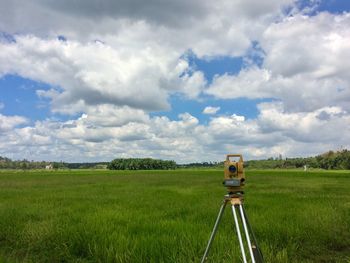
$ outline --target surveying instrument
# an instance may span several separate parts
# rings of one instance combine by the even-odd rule
[[[263,256],[257,244],[256,239],[248,220],[243,204],[243,200],[244,194],[243,189],[245,182],[245,177],[243,167],[243,157],[239,154],[228,154],[224,163],[224,180],[223,184],[227,189],[228,193],[224,197],[223,202],[221,206],[213,229],[203,256],[201,262],[204,263],[207,259],[208,254],[216,233],[225,208],[228,203],[230,203],[232,207],[232,212],[235,224],[235,226],[239,243],[243,262],[248,263],[241,232],[240,221],[245,233],[245,239],[250,257],[252,263],[263,263]],[[230,158],[239,158],[238,161],[230,160]]]

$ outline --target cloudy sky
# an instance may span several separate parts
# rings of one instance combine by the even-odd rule
[[[340,0],[316,1],[272,0],[148,0],[60,0],[0,0],[0,154],[14,159],[80,161],[108,161],[117,157],[150,157],[176,160],[181,163],[194,161],[223,160],[225,153],[241,153],[248,159],[255,158],[309,156],[332,150],[350,147],[350,2]]]

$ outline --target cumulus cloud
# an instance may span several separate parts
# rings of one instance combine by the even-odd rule
[[[210,86],[206,91],[207,94],[213,95],[218,98],[224,99],[241,98],[249,98],[253,99],[258,98],[264,98],[269,97],[276,92],[271,86],[267,85],[271,77],[270,73],[267,69],[262,69],[255,67],[251,67],[253,68],[244,69],[240,71],[238,75],[233,75],[225,74],[220,76],[216,76],[213,80],[213,82]]]
[[[204,108],[202,113],[205,114],[210,114],[208,115],[215,114],[220,110],[220,107],[216,107],[208,106]]]
[[[349,48],[350,28],[349,30],[350,18],[350,14],[334,15],[327,13],[321,13],[316,16],[307,16],[299,15],[292,17],[285,18],[283,22],[273,24],[267,28],[262,37],[261,44],[267,55],[264,62],[264,66],[270,69],[274,74],[289,77],[300,74],[308,74],[317,79],[326,78],[335,76],[349,78],[346,73],[350,63],[348,60],[350,56]],[[287,57],[289,59],[282,59]]]
[[[68,39],[91,40],[98,39],[108,42],[124,42],[125,38],[130,39],[129,44],[133,45],[146,44],[157,41],[163,46],[167,46],[172,50],[183,50],[192,49],[198,56],[225,55],[242,55],[250,44],[250,40],[260,35],[266,25],[283,14],[283,7],[293,5],[294,0],[285,0],[281,1],[269,0],[259,4],[255,1],[232,1],[222,0],[213,2],[208,0],[201,1],[197,0],[183,1],[115,1],[109,0],[102,3],[94,0],[84,1],[45,1],[37,0],[26,2],[15,0],[10,2],[2,0],[0,14],[0,30],[5,32],[14,33],[30,32],[40,36],[55,35],[66,35]]]
[[[35,0],[29,3],[16,0],[11,2],[3,1],[1,10],[0,31],[17,34],[9,38],[3,37],[0,43],[0,75],[13,74],[49,84],[53,88],[49,90],[38,90],[37,95],[51,99],[52,111],[67,114],[73,114],[86,111],[91,106],[105,104],[130,107],[150,111],[171,109],[167,98],[177,92],[184,94],[189,100],[198,98],[207,84],[204,74],[190,68],[185,58],[181,58],[188,50],[192,50],[198,57],[210,57],[220,55],[237,56],[244,55],[253,40],[262,34],[264,28],[275,19],[283,14],[283,7],[294,4],[292,0],[277,1],[273,0],[266,1],[262,4],[249,4],[245,1],[237,1],[233,2],[224,0],[215,3],[208,1],[147,2],[141,1],[106,1],[102,4],[94,0],[73,2],[67,1],[60,2]],[[57,39],[57,35],[63,35],[69,40]]]
[[[340,107],[324,107],[311,112],[305,112],[289,113],[285,111],[281,103],[264,103],[259,105],[260,110],[260,114],[258,117],[258,122],[263,132],[279,132],[286,137],[295,141],[310,143],[315,142],[325,141],[348,144],[346,141],[348,136],[342,133],[348,133],[350,121],[350,115]],[[339,131],[337,132],[333,131],[336,126]]]
[[[1,1],[0,30],[14,35],[0,37],[0,76],[14,74],[50,85],[50,90],[36,90],[37,96],[50,99],[52,112],[75,115],[66,121],[48,120],[36,121],[32,126],[24,117],[0,115],[0,154],[18,158],[29,158],[71,161],[108,160],[117,157],[151,157],[174,159],[180,162],[207,160],[221,160],[227,152],[244,152],[248,158],[260,158],[281,155],[290,156],[314,154],[341,146],[349,147],[350,107],[350,94],[348,69],[350,65],[350,18],[348,13],[337,15],[322,13],[309,17],[294,10],[291,16],[284,13],[294,6],[294,0],[249,1],[245,0],[229,1],[116,1],[24,1]],[[207,98],[209,94],[217,99],[266,99],[271,102],[257,104],[258,116],[250,118],[237,114],[214,116],[205,124],[188,112],[181,113],[176,121],[164,116],[151,117],[150,112],[170,109],[169,98],[174,94],[180,94],[190,100]],[[217,56],[240,56],[248,63],[239,73],[217,75],[209,85],[204,73],[191,67],[185,55],[190,50],[199,58],[210,60]],[[214,114],[221,108],[208,106],[203,110],[203,114]],[[254,54],[262,62],[258,65],[249,56]],[[258,43],[258,51],[253,43]]]
[[[286,18],[281,22],[273,24],[267,28],[262,37],[260,43],[265,53],[264,60],[262,67],[252,66],[244,69],[236,75],[224,74],[215,78],[211,86],[207,89],[207,93],[223,99],[244,97],[249,98],[272,98],[281,100],[288,111],[313,111],[329,105],[334,106],[338,105],[349,111],[350,89],[350,79],[347,70],[350,66],[350,14],[334,15],[326,13],[321,13],[311,17],[299,15]]]
[[[116,121],[108,122],[104,121],[102,108],[99,113],[102,119],[94,118],[89,119],[89,114],[84,114],[78,118],[63,122],[51,120],[37,121],[33,127],[14,128],[14,124],[3,131],[0,140],[0,154],[6,153],[11,156],[33,158],[31,153],[35,152],[34,159],[64,160],[65,161],[108,160],[118,157],[148,157],[173,159],[181,163],[198,161],[221,160],[227,152],[243,152],[247,158],[261,158],[281,155],[286,156],[295,156],[315,154],[336,147],[350,147],[350,117],[348,113],[339,107],[326,107],[310,112],[286,113],[283,104],[279,102],[273,103],[263,103],[259,105],[260,113],[256,119],[247,119],[241,115],[223,115],[214,117],[206,124],[201,124],[196,117],[186,112],[179,115],[179,120],[172,120],[163,116],[147,117],[140,114],[141,117],[131,122]],[[131,109],[119,109],[120,113],[124,110],[126,114]]]
[[[4,132],[9,131],[16,127],[17,126],[23,124],[25,124],[29,121],[25,118],[20,116],[7,116],[0,114],[0,132]]]
[[[92,43],[82,44],[78,42],[64,42],[57,40],[45,40],[32,36],[18,36],[15,43],[0,43],[0,74],[15,73],[24,77],[47,83],[56,88],[46,91],[38,91],[38,95],[52,98],[53,111],[65,111],[78,108],[85,105],[96,105],[106,103],[123,106],[127,106],[149,110],[158,110],[168,108],[166,91],[159,84],[160,79],[166,79],[176,67],[177,57],[165,56],[164,50],[155,49],[151,50],[147,48],[139,50],[132,50],[123,52],[100,43]]]
[[[149,117],[144,111],[124,106],[125,107],[119,107],[112,105],[107,104],[97,105],[98,106],[88,108],[85,112],[80,119],[83,122],[87,125],[109,127],[115,127],[122,126],[130,122],[136,122],[143,123],[148,121]]]
[[[171,109],[167,99],[173,92],[180,92],[190,99],[196,99],[207,85],[204,73],[190,69],[186,60],[181,58],[188,50],[192,50],[198,57],[210,57],[219,55],[242,56],[251,45],[251,41],[261,34],[266,26],[277,17],[282,15],[282,7],[293,4],[292,0],[279,1],[271,0],[261,4],[252,5],[242,1],[233,2],[224,0],[218,2],[193,0],[189,1],[164,2],[124,1],[106,1],[102,4],[98,1],[61,1],[63,2],[37,0],[25,3],[17,0],[10,2],[2,0],[0,14],[0,31],[16,34],[9,39],[5,37],[0,42],[0,75],[15,74],[51,85],[53,89],[37,91],[38,95],[52,99],[52,111],[67,114],[82,112],[91,105],[108,104],[131,107],[151,111]],[[58,40],[57,35],[64,35],[68,40]]]

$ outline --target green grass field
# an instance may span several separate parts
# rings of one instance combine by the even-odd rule
[[[44,171],[28,172],[0,171],[0,262],[199,262],[204,250],[226,189],[221,186],[223,171],[186,170],[166,171],[91,171]],[[256,171],[246,171],[247,182],[245,204],[248,215],[266,262],[350,262],[350,172]],[[207,262],[240,262],[239,246],[235,235],[231,211],[227,208]]]

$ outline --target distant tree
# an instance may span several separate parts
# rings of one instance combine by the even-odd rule
[[[148,170],[152,169],[157,170],[171,169],[175,169],[177,165],[174,161],[162,160],[153,159],[149,158],[119,158],[111,161],[107,166],[108,169],[113,170]]]
[[[341,157],[342,157],[339,165],[341,169],[350,169],[350,151],[349,151],[345,149],[341,153]]]

